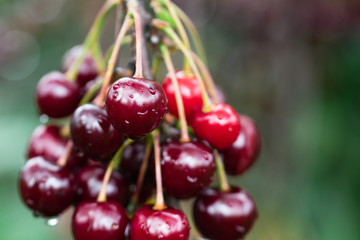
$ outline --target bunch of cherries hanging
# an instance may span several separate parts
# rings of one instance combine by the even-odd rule
[[[83,44],[73,48],[66,53],[63,60],[63,72],[52,72],[45,75],[38,84],[36,91],[36,100],[40,113],[50,118],[50,123],[38,126],[31,135],[27,153],[28,160],[19,175],[19,191],[22,199],[35,215],[50,219],[58,217],[71,206],[75,207],[72,219],[72,233],[76,240],[117,240],[121,239],[142,240],[162,239],[167,240],[189,239],[190,235],[200,238],[198,231],[205,237],[216,240],[242,239],[248,233],[257,217],[256,205],[250,195],[242,188],[228,184],[225,174],[238,175],[249,169],[260,153],[261,141],[258,129],[249,117],[238,114],[230,105],[226,104],[223,96],[214,84],[205,62],[204,52],[197,31],[188,16],[170,0],[151,0],[151,15],[145,11],[141,3],[135,0],[108,0],[100,10]],[[102,53],[99,40],[109,12],[116,7],[123,10],[122,24],[114,44],[109,49],[107,54]],[[121,46],[131,42],[136,53],[134,71],[115,67]],[[175,70],[170,53],[178,49],[184,54],[184,65],[182,70]],[[168,72],[161,85],[154,80],[158,67],[163,61]],[[190,222],[183,210],[189,206],[180,200],[194,198],[191,214],[194,220]],[[152,50],[152,70],[149,66],[147,48]],[[213,187],[209,187],[213,180],[216,171],[217,177]]]

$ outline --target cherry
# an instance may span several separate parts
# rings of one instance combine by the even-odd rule
[[[176,209],[169,207],[165,209],[161,210],[153,210],[151,205],[145,205],[136,211],[132,219],[130,225],[130,240],[156,240],[160,239],[167,240],[187,240],[189,237],[189,233],[190,229],[186,215],[180,211]]]
[[[63,73],[53,71],[49,73],[42,77],[37,86],[36,92],[36,96],[37,104],[41,113],[53,118],[60,118],[65,117],[71,114],[76,108],[79,100],[79,96],[80,92],[79,87],[75,83],[68,81]]]
[[[200,109],[199,109],[194,113],[192,121],[192,126],[195,133],[198,137],[210,143],[215,148],[220,150],[225,149],[231,146],[233,142],[237,139],[241,128],[239,116],[232,107],[226,104],[220,104],[215,104],[211,112],[205,113]]]
[[[43,157],[36,157],[28,160],[20,173],[19,182],[19,189],[22,199],[27,206],[34,211],[34,214],[49,217],[53,217],[58,215],[69,206],[74,200],[76,188],[75,180],[74,176],[65,169],[45,160]]]
[[[84,168],[78,173],[76,178],[78,183],[77,198],[77,202],[92,201],[96,200],[102,186],[102,182],[106,171],[105,167],[101,165],[91,165]],[[129,186],[127,182],[121,174],[117,171],[113,171],[108,184],[106,193],[107,199],[121,203],[124,207],[127,204],[130,196]]]
[[[77,108],[72,118],[70,127],[71,131],[71,137],[76,147],[78,148],[88,156],[96,160],[99,159],[106,159],[115,153],[122,143],[124,138],[123,134],[115,129],[110,122],[105,109],[104,109],[92,104],[86,104]]]
[[[108,115],[111,122],[114,126],[116,128],[131,138],[137,138],[145,135],[153,131],[160,123],[166,110],[167,101],[162,87],[157,82],[139,78],[124,77],[118,80],[111,86],[106,98],[105,104]]]
[[[241,174],[247,170],[255,161],[259,155],[261,148],[261,136],[259,131],[257,127],[253,121],[248,117],[240,114],[241,129],[240,133],[237,138],[237,140],[233,143],[231,147],[221,151],[223,157],[225,168],[227,173],[231,175],[237,175]]]
[[[173,141],[164,144],[161,148],[161,158],[163,185],[167,193],[177,198],[188,198],[196,196],[201,191],[207,187],[211,182],[216,169],[214,157],[210,148],[201,142],[192,142],[182,143]]]
[[[176,75],[178,82],[180,91],[183,101],[185,113],[188,122],[191,120],[194,110],[201,107],[203,103],[202,99],[201,92],[197,79],[194,77],[186,77],[183,71],[176,71]],[[178,117],[178,110],[176,102],[175,94],[175,90],[173,85],[169,74],[168,73],[164,80],[162,85],[164,89],[166,96],[168,100],[168,108],[170,113]]]
[[[119,169],[120,169],[123,174],[126,178],[127,179],[132,182],[136,182],[138,177],[141,166],[145,156],[146,145],[146,141],[135,141],[125,148],[122,155],[122,159],[121,164]],[[147,172],[149,172],[154,170],[153,165],[153,154],[150,154],[150,158],[148,164],[148,169],[151,170]]]
[[[33,132],[30,138],[27,155],[28,159],[39,156],[43,157],[46,160],[54,163],[58,160],[65,150],[66,143],[65,139],[61,138],[60,133],[60,128],[56,126],[52,125],[39,125]],[[84,165],[86,162],[86,158],[83,156],[81,156],[74,151],[72,151],[67,161],[66,168],[70,170],[73,170]]]
[[[85,86],[87,82],[91,81],[91,80],[95,79],[98,74],[97,66],[95,61],[92,55],[91,54],[87,54],[82,63],[78,72],[77,77],[77,83],[81,86]],[[65,72],[69,70],[76,60],[82,53],[83,49],[83,45],[77,45],[72,48],[66,52],[63,58],[63,69]]]
[[[210,188],[201,193],[197,198],[194,204],[193,209],[194,218],[196,225],[199,230],[205,237],[216,240],[224,240],[222,239],[231,240],[242,239],[248,233],[257,217],[257,212],[255,204],[250,195],[244,190],[238,187],[232,187],[231,192],[220,192],[219,190]]]
[[[125,240],[125,230],[128,223],[128,219],[125,210],[121,205],[116,202],[109,201],[107,202],[84,202],[77,206],[72,219],[72,231],[75,239],[78,240]]]

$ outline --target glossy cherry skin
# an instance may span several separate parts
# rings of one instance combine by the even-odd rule
[[[125,230],[128,223],[128,218],[125,210],[121,205],[116,202],[110,201],[106,202],[84,202],[77,206],[72,219],[72,230],[75,240],[125,240]]]
[[[30,138],[29,142],[28,151],[27,155],[28,159],[39,156],[41,156],[46,160],[56,164],[57,159],[58,160],[65,150],[66,143],[65,139],[61,138],[60,133],[60,128],[56,126],[52,125],[39,125],[33,132]],[[74,151],[72,151],[67,161],[66,168],[72,170],[81,167],[86,164],[86,157],[82,156]]]
[[[261,136],[259,131],[257,127],[253,121],[248,116],[240,115],[241,126],[241,130],[239,136],[238,134],[237,140],[233,143],[231,147],[221,151],[225,167],[227,173],[231,175],[238,175],[244,172],[255,162],[259,155],[261,148]]]
[[[210,188],[201,193],[196,200],[193,207],[194,220],[199,231],[206,237],[215,240],[233,240],[242,239],[249,232],[257,217],[257,210],[254,202],[250,195],[243,189],[233,186],[230,192],[220,192],[219,190]]]
[[[75,179],[73,175],[65,169],[53,164],[41,157],[36,157],[28,160],[20,173],[19,182],[19,189],[22,199],[27,206],[32,209],[35,215],[40,215],[46,217],[53,217],[58,215],[69,206],[70,206],[73,201],[75,196],[76,186]]]
[[[85,86],[87,82],[91,81],[91,80],[95,79],[98,74],[96,63],[92,55],[88,54],[87,54],[82,63],[80,67],[79,71],[77,75],[77,83],[81,86]],[[64,72],[65,72],[70,69],[78,57],[82,54],[83,48],[81,45],[77,45],[72,48],[66,52],[63,58],[63,68]]]
[[[86,155],[96,160],[99,159],[106,159],[113,155],[121,145],[125,136],[115,129],[110,122],[105,109],[104,109],[92,104],[86,104],[77,108],[72,117],[70,126],[71,132],[71,137],[76,147]]]
[[[177,198],[189,198],[194,197],[211,184],[216,168],[214,157],[210,148],[201,142],[191,142],[183,143],[172,141],[161,146],[161,163],[163,183],[166,193]]]
[[[145,135],[153,131],[160,123],[167,108],[166,107],[167,101],[162,87],[156,82],[144,79],[124,77],[118,80],[111,86],[106,98],[105,106],[110,120],[114,127],[131,138],[137,138]]]
[[[240,120],[238,115],[232,107],[226,104],[215,104],[211,112],[205,113],[200,109],[199,109],[194,113],[193,118],[191,125],[195,133],[199,138],[207,141],[214,147],[219,150],[225,149],[231,146],[237,138],[240,132],[241,127]]]
[[[176,240],[187,240],[189,236],[190,227],[187,218],[185,214],[178,210],[170,207],[162,210],[153,210],[151,205],[145,205],[136,211],[132,219],[130,225],[130,239],[133,240]]]
[[[105,167],[101,165],[89,165],[84,168],[77,174],[76,178],[78,183],[77,195],[76,202],[92,201],[96,201],[98,195],[102,186],[102,182],[106,171]],[[107,192],[106,190],[107,199],[121,203],[124,207],[127,204],[130,196],[129,185],[122,175],[117,171],[113,171],[110,178],[109,182],[107,186]]]
[[[202,98],[201,91],[196,78],[194,77],[186,77],[183,71],[177,71],[176,74],[184,106],[185,114],[188,121],[190,121],[192,117],[194,110],[201,107],[203,102],[202,103]],[[173,86],[170,75],[168,73],[164,80],[162,85],[164,89],[166,96],[168,100],[168,109],[170,113],[178,117],[178,110],[176,102],[174,86]]]
[[[74,83],[67,80],[65,74],[58,72],[52,72],[45,75],[39,82],[37,86],[36,93],[36,98],[37,104],[41,113],[53,118],[60,118],[65,117],[71,114],[76,108],[79,100],[80,90],[77,84]]]

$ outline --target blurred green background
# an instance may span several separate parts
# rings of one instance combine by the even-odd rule
[[[360,1],[344,0],[221,0],[178,0],[179,5],[192,17],[199,29],[207,52],[210,69],[218,85],[225,91],[228,101],[240,112],[251,116],[259,125],[263,138],[263,150],[259,160],[243,177],[230,179],[232,183],[241,185],[254,196],[261,216],[247,240],[360,240],[360,176],[358,172],[360,159]],[[0,240],[28,240],[71,239],[69,233],[70,219],[65,216],[57,227],[47,227],[44,220],[35,218],[19,199],[16,186],[18,173],[24,162],[28,137],[40,121],[33,100],[36,83],[45,73],[60,68],[62,55],[67,49],[82,42],[102,1],[90,0],[0,0],[0,215]],[[113,27],[109,25],[103,40],[106,47],[113,39]]]

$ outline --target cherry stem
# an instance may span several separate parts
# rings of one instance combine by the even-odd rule
[[[61,127],[59,132],[61,137],[65,139],[69,139],[70,135],[70,123],[69,121],[62,127]]]
[[[217,150],[214,150],[215,159],[216,165],[216,169],[218,176],[219,180],[220,190],[223,192],[228,192],[232,189],[231,188],[228,182],[225,171],[223,163],[219,154]]]
[[[106,202],[107,200],[106,192],[107,188],[113,169],[118,167],[121,163],[122,158],[122,154],[124,150],[125,147],[129,145],[134,141],[128,138],[118,150],[115,154],[111,160],[111,161],[108,166],[104,176],[103,179],[101,188],[97,198],[97,202]]]
[[[168,9],[171,16],[175,23],[176,27],[177,28],[181,38],[186,48],[186,49],[190,50],[190,42],[188,36],[184,27],[174,7],[172,2],[169,0],[163,0],[164,3]],[[187,59],[185,56],[184,61],[184,72],[185,76],[188,76],[190,71],[190,67]]]
[[[176,76],[175,70],[169,51],[165,45],[161,43],[160,48],[160,50],[164,59],[167,69],[169,72],[171,78],[172,84],[174,87],[176,103],[177,105],[180,124],[181,134],[180,141],[183,142],[189,142],[190,140],[188,132],[188,127],[186,119],[183,100],[181,94],[179,85],[178,80]]]
[[[143,50],[142,41],[143,32],[141,20],[140,10],[136,1],[134,0],[129,0],[128,5],[128,7],[132,14],[135,22],[135,27],[136,47],[136,69],[135,73],[133,77],[138,78],[144,78],[143,73],[143,58],[142,54]]]
[[[95,85],[90,88],[85,94],[78,105],[80,106],[85,104],[89,103],[100,89],[103,84],[103,79],[99,79],[95,84]]]
[[[198,54],[201,58],[204,64],[207,65],[206,56],[206,54],[201,40],[200,35],[197,30],[194,24],[191,20],[182,9],[178,7],[175,3],[172,3],[173,6],[178,15],[187,28],[194,43],[196,50]]]
[[[145,176],[148,165],[149,160],[151,152],[152,143],[152,139],[151,138],[147,138],[145,153],[143,161],[141,165],[137,181],[136,189],[132,199],[132,204],[133,209],[135,209],[139,201],[140,194]]]
[[[115,66],[122,42],[125,36],[125,35],[132,24],[132,21],[129,15],[127,14],[125,18],[122,26],[120,30],[117,38],[115,42],[113,50],[109,60],[102,87],[98,96],[95,102],[95,104],[101,107],[105,104],[104,103],[106,96],[108,87],[110,83]]]
[[[81,53],[67,72],[65,73],[69,81],[75,81],[79,70],[81,65],[85,59],[86,55],[94,45],[95,42],[99,40],[99,36],[103,28],[106,19],[110,10],[121,2],[121,0],[109,0],[105,2],[105,3],[98,13],[92,26],[83,44],[83,48]]]
[[[160,63],[160,58],[158,56],[154,55],[153,57],[152,66],[152,70],[154,78],[155,79],[158,72],[159,67]]]
[[[186,57],[188,59],[190,66],[194,73],[199,85],[201,91],[203,103],[202,112],[206,113],[211,111],[213,106],[211,99],[209,97],[205,86],[201,75],[196,65],[191,52],[187,49],[175,32],[172,28],[170,28],[168,24],[158,19],[154,19],[153,22],[154,25],[164,31],[175,43],[180,49]]]
[[[98,70],[99,71],[99,75],[102,75],[104,72],[106,67],[105,64],[104,60],[103,55],[99,41],[97,41],[94,45],[92,49],[92,53]]]
[[[67,145],[66,143],[65,149],[61,156],[60,157],[57,161],[57,165],[61,167],[65,167],[71,153],[73,149],[73,142],[70,140],[68,140]]]
[[[166,206],[164,202],[163,190],[162,185],[161,166],[160,159],[160,140],[159,131],[155,129],[152,133],[154,144],[154,150],[155,164],[156,184],[156,201],[154,206],[153,207],[154,210],[161,210],[166,208]]]
[[[204,80],[207,87],[207,89],[214,103],[219,103],[219,97],[217,93],[213,78],[212,77],[208,69],[202,60],[193,52],[192,51],[192,55],[201,72],[204,77]]]

